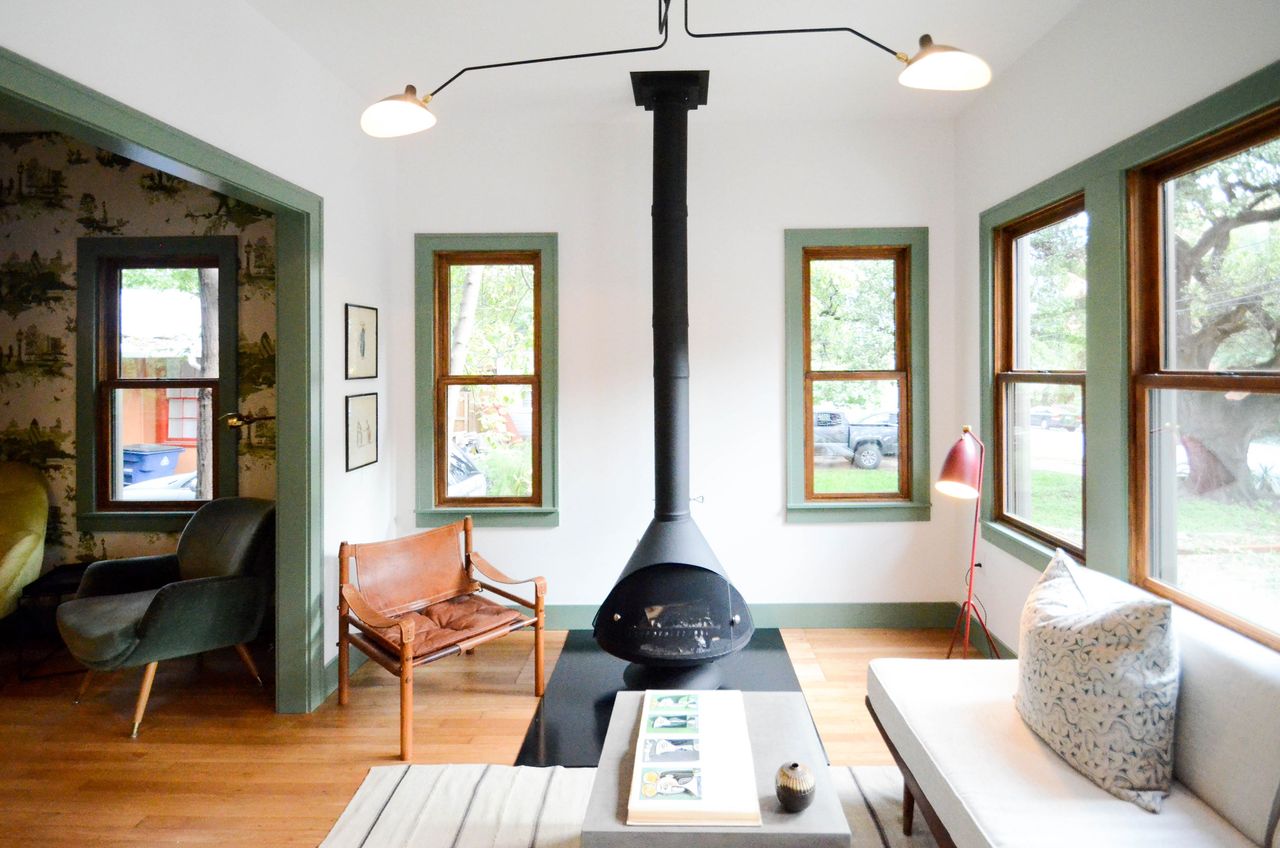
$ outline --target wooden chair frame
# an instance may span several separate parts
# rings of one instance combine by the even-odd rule
[[[350,563],[354,558],[358,570],[360,545],[342,542],[339,549],[339,631],[338,652],[339,674],[339,704],[345,706],[349,699],[349,649],[353,645],[400,680],[400,760],[410,761],[413,750],[413,672],[416,667],[470,651],[477,646],[532,625],[535,631],[535,695],[540,698],[544,692],[544,641],[546,580],[541,576],[523,579],[510,578],[472,549],[472,518],[468,516],[461,521],[429,532],[436,533],[452,528],[463,535],[463,558],[470,589],[462,594],[487,591],[531,610],[534,618],[523,618],[446,646],[419,657],[412,655],[416,624],[403,613],[420,611],[444,599],[432,598],[420,600],[391,614],[381,612],[373,607],[351,580]],[[400,637],[399,654],[394,654],[370,636],[378,629],[398,629]],[[494,584],[511,586],[532,582],[534,587],[534,600],[529,600]]]

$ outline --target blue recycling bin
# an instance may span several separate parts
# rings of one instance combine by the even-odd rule
[[[187,449],[181,446],[158,444],[132,444],[123,446],[123,476],[125,485],[174,474],[180,455]]]

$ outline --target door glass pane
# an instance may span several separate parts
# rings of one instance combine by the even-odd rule
[[[1008,386],[1006,398],[1004,512],[1077,547],[1083,547],[1083,490],[1084,444],[1082,420],[1082,392],[1079,386],[1069,385],[1015,383]]]
[[[1165,367],[1178,370],[1280,371],[1280,337],[1275,331],[1280,322],[1280,221],[1276,220],[1276,185],[1280,177],[1280,139],[1275,139],[1163,183],[1166,301],[1175,307],[1165,318]]]
[[[194,394],[194,399],[173,398],[168,395],[175,390],[147,388],[112,390],[111,411],[112,498],[116,500],[143,501],[203,500],[211,497],[212,465],[212,389],[179,389]],[[173,418],[175,403],[180,409],[189,403],[195,406],[192,418]]]
[[[1014,240],[1013,268],[1014,366],[1016,370],[1085,370],[1087,213],[1081,212]]]
[[[812,450],[809,460],[812,468],[814,494],[877,494],[898,495],[900,488],[899,449],[901,428],[899,421],[899,384],[897,380],[836,381],[821,380],[812,382],[813,413]]]
[[[1151,576],[1221,608],[1273,630],[1280,631],[1280,395],[1182,390],[1160,390],[1150,392],[1151,432],[1149,463],[1152,525]]]
[[[892,259],[809,260],[810,367],[816,371],[896,370],[896,322],[895,318],[896,264]]]
[[[449,446],[447,494],[450,498],[471,497],[529,498],[533,496],[533,387],[528,384],[486,385],[450,386],[447,393],[447,427]]]
[[[127,379],[177,379],[218,376],[218,272],[215,268],[128,268],[120,271],[120,322],[119,377]]]
[[[449,340],[449,373],[456,375],[530,375],[535,373],[534,315],[535,277],[534,264],[458,264],[449,267]]]

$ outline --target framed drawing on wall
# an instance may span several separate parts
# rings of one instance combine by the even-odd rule
[[[378,412],[377,393],[346,396],[346,470],[350,471],[376,463],[378,459]]]
[[[378,351],[378,317],[376,308],[346,303],[345,310],[346,328],[345,332],[346,352],[346,379],[364,379],[377,377]]]

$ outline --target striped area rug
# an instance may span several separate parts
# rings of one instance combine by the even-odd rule
[[[321,848],[513,848],[579,848],[581,828],[596,769],[535,768],[486,765],[409,765],[372,768]],[[896,767],[831,767],[831,773],[857,846],[882,846],[886,848],[937,848],[918,813],[914,835],[906,838],[901,831],[902,779]]]

